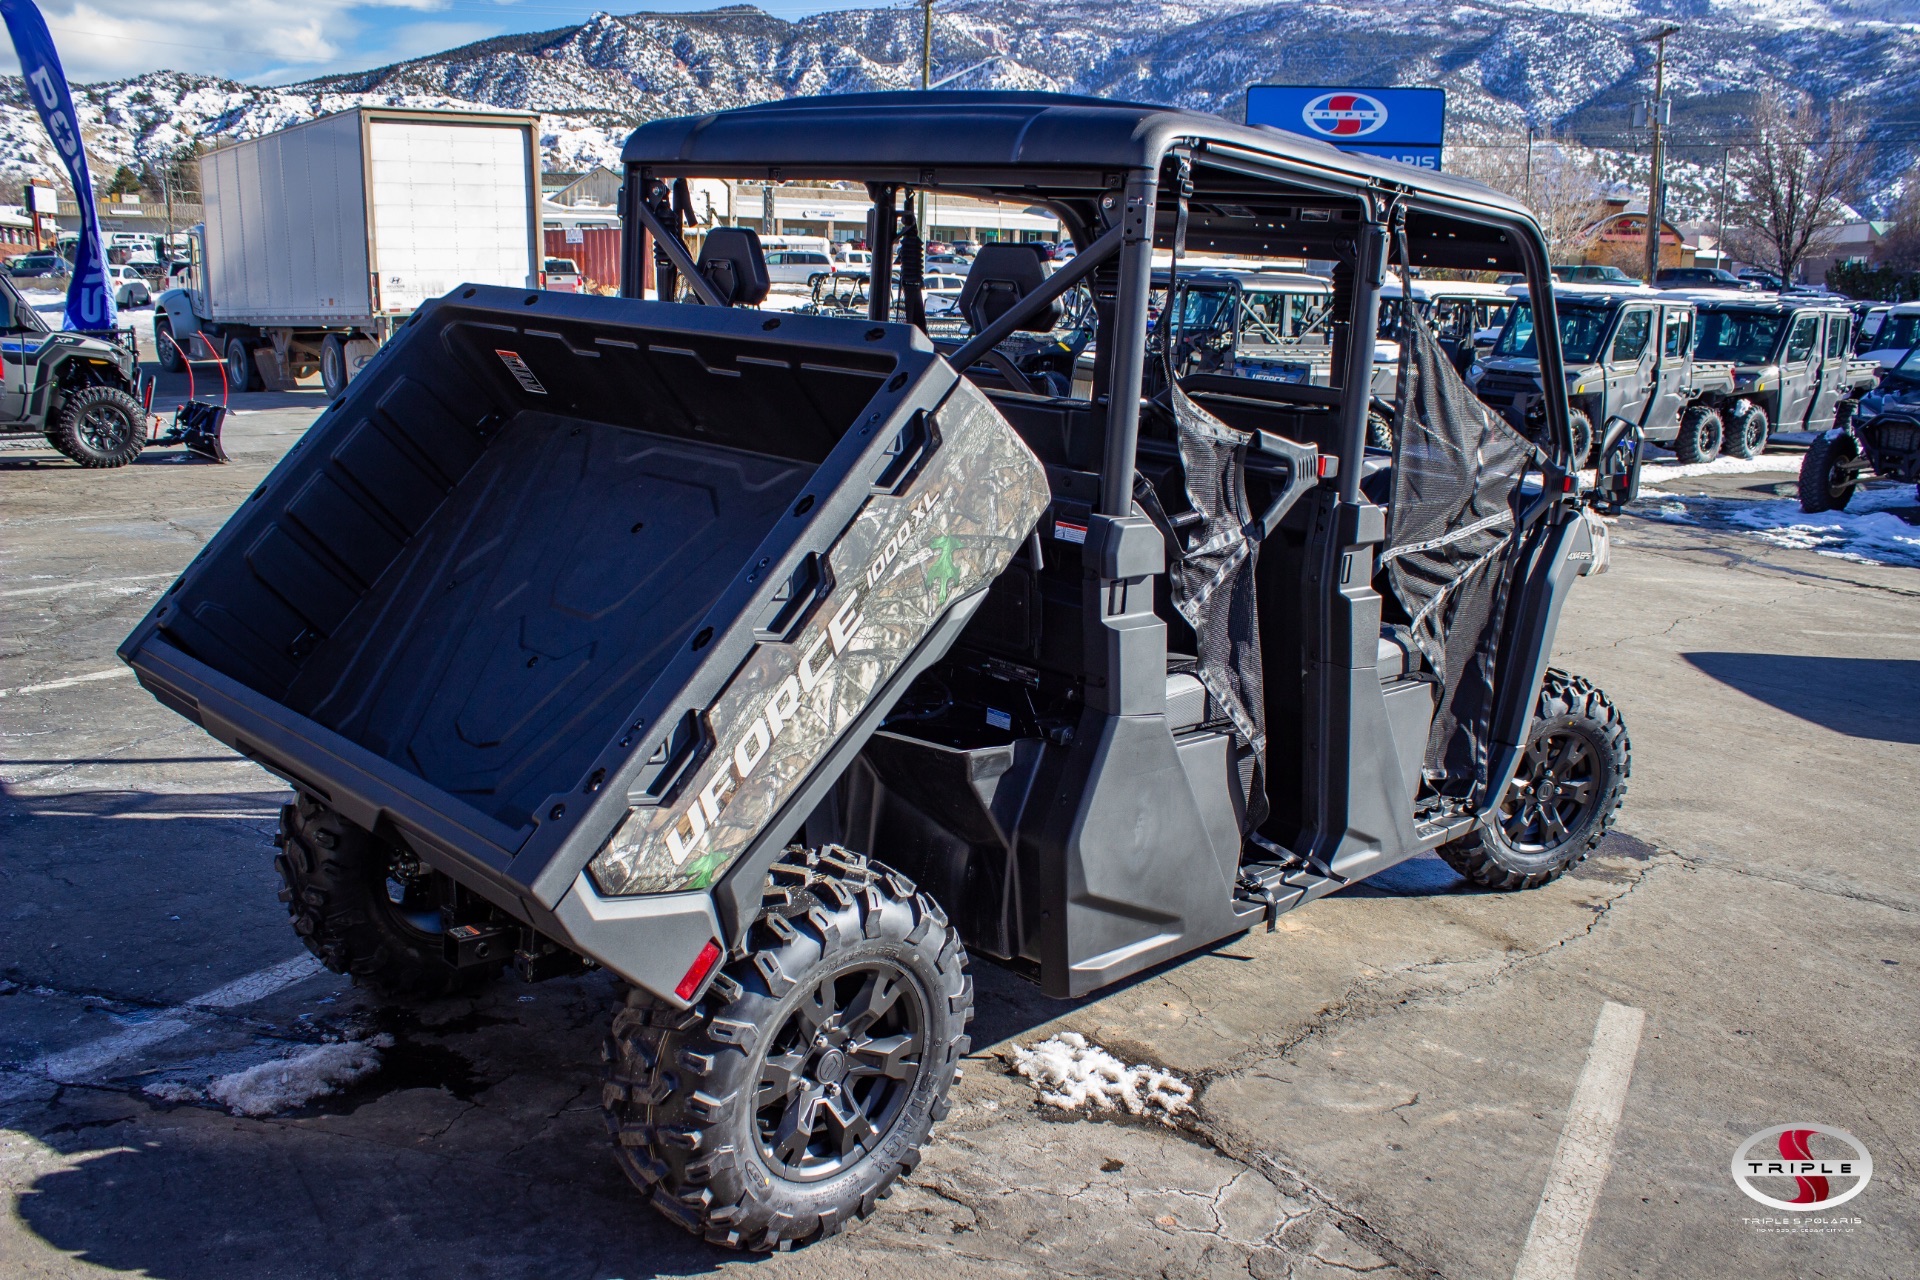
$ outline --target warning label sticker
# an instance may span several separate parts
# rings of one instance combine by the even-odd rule
[[[547,391],[518,353],[508,350],[496,349],[496,353],[513,377],[524,390],[532,394],[547,395]]]

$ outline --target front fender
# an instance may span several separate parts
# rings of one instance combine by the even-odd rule
[[[191,293],[182,289],[170,289],[160,294],[154,303],[158,312],[163,313],[176,340],[186,347],[189,336],[205,328],[205,321],[195,313]]]

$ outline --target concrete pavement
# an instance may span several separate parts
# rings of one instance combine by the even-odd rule
[[[152,454],[124,472],[86,473],[30,445],[0,447],[0,750],[0,1061],[1,1274],[12,1275],[627,1277],[756,1268],[777,1276],[1511,1276],[1527,1239],[1607,1002],[1645,1013],[1607,1168],[1569,1276],[1908,1276],[1920,1242],[1916,1141],[1920,766],[1920,574],[1771,547],[1735,533],[1629,517],[1618,523],[1613,572],[1581,583],[1560,633],[1559,663],[1607,687],[1627,716],[1636,767],[1618,834],[1577,873],[1528,895],[1483,895],[1427,857],[1091,1001],[1060,1005],[983,963],[973,1061],[927,1159],[874,1218],[832,1241],[772,1260],[741,1259],[697,1244],[642,1207],[610,1159],[598,1111],[598,1056],[612,985],[593,975],[406,1010],[382,1007],[332,975],[274,968],[302,954],[276,901],[268,838],[285,789],[114,674],[118,640],[320,408],[314,392],[236,397],[225,469]],[[1183,1126],[1080,1119],[1041,1109],[1005,1060],[1012,1047],[1066,1028],[1194,1081],[1198,1110]],[[1734,1149],[1755,1130],[1803,1119],[1848,1129],[1875,1158],[1871,1187],[1839,1212],[1781,1215],[1743,1197],[1728,1172]],[[266,1120],[165,1099],[165,1083],[234,1070],[304,1045],[380,1032],[394,1038],[381,1072],[334,1098]],[[264,971],[258,999],[205,996]]]

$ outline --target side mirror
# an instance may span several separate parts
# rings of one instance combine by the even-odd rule
[[[1616,514],[1628,503],[1638,498],[1644,437],[1638,424],[1617,415],[1607,419],[1599,451],[1595,485],[1591,493],[1591,502],[1605,508],[1608,514]]]

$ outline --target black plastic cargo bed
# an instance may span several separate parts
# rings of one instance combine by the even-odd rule
[[[421,310],[237,512],[120,650],[155,695],[273,770],[528,917],[554,909],[618,827],[627,853],[595,867],[606,894],[704,887],[800,794],[810,769],[890,691],[918,645],[1002,569],[1047,501],[1041,469],[996,411],[906,326],[469,286]],[[718,807],[751,790],[745,773],[713,791],[742,733],[777,784],[753,806],[735,804],[722,840]],[[808,694],[833,658],[850,675],[825,692],[809,729],[781,734],[796,712],[780,688],[804,676]],[[661,837],[679,815],[669,862],[634,843],[642,829]],[[903,597],[898,562],[920,564]]]

